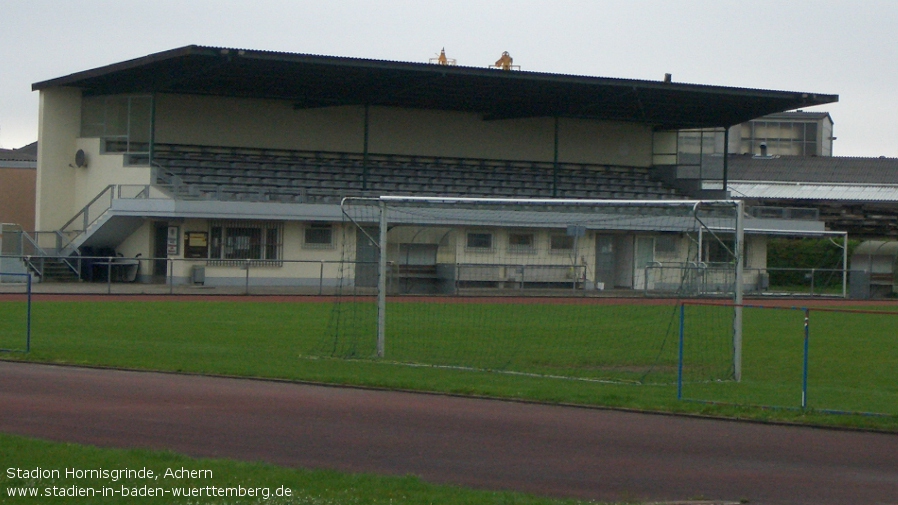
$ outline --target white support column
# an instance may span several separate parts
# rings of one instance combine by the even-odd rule
[[[381,212],[379,228],[379,253],[378,276],[378,289],[377,302],[378,306],[377,317],[377,357],[382,358],[385,354],[386,283],[387,269],[387,202],[380,200],[380,208]]]
[[[734,250],[736,254],[736,265],[734,293],[734,302],[735,306],[733,326],[734,368],[734,380],[740,383],[742,375],[742,352],[743,300],[744,282],[743,278],[744,256],[744,202],[740,200],[736,202],[736,228]]]
[[[845,231],[843,241],[843,259],[842,278],[843,276],[842,285],[842,298],[847,299],[848,295],[847,287],[849,271],[848,270],[848,232]]]

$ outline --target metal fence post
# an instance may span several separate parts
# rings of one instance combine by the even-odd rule
[[[109,257],[108,259],[107,257],[107,294],[111,294],[111,280],[112,266],[112,262],[113,258]]]
[[[325,261],[321,260],[320,264],[319,281],[319,293],[318,291],[319,296],[323,294],[323,283],[324,269]]]
[[[803,363],[802,385],[801,408],[804,409],[807,407],[808,379],[809,355],[809,321],[810,309],[805,307],[804,311],[805,315],[804,322],[804,340]]]
[[[245,278],[245,295],[249,295],[249,289],[250,267],[250,261],[248,258],[245,262],[246,275]]]
[[[174,267],[172,258],[166,258],[167,265],[167,269],[169,276],[169,294],[173,294],[173,271]]]

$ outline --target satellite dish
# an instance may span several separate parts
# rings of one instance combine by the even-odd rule
[[[82,168],[87,166],[86,154],[82,149],[78,149],[75,155],[75,163],[77,167]]]

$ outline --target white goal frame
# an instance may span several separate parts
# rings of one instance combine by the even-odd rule
[[[502,204],[594,206],[639,207],[680,207],[693,206],[693,215],[704,230],[712,235],[716,232],[734,232],[734,247],[735,269],[733,333],[733,356],[734,378],[737,382],[741,380],[742,372],[742,309],[744,290],[744,202],[740,200],[613,200],[557,199],[481,198],[467,197],[422,197],[385,195],[377,198],[365,197],[346,197],[340,202],[341,212],[358,227],[363,228],[346,211],[345,206],[347,202],[365,202],[371,205],[375,204],[380,208],[379,225],[379,236],[376,241],[379,252],[377,287],[377,337],[376,354],[379,359],[385,357],[386,297],[387,292],[386,275],[388,263],[386,254],[390,204],[412,203],[467,204]],[[710,229],[697,215],[701,204],[729,205],[734,207],[735,217],[735,230]],[[373,243],[375,237],[369,237]]]

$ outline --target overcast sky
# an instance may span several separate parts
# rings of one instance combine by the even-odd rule
[[[417,62],[426,62],[443,49],[461,65],[486,67],[507,50],[523,70],[593,76],[661,80],[666,72],[679,82],[836,94],[840,102],[807,110],[830,112],[835,122],[835,156],[898,156],[898,0],[683,0],[415,1],[307,0],[0,0],[0,148],[20,147],[37,139],[38,95],[30,90],[33,83],[190,44]]]

